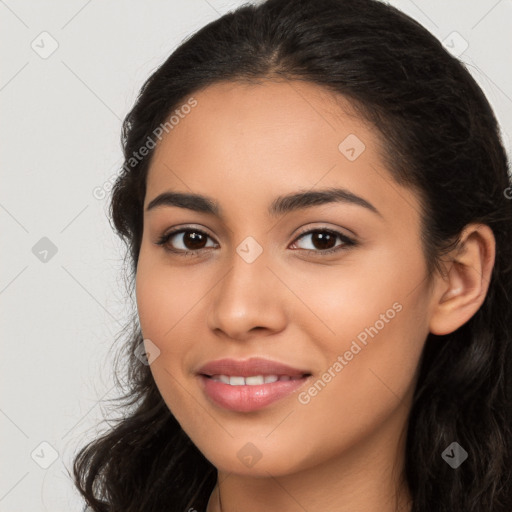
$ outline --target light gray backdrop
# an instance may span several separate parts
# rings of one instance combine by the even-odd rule
[[[0,400],[1,455],[0,512],[81,511],[81,503],[66,474],[75,450],[98,432],[95,427],[102,418],[101,398],[116,397],[112,372],[114,338],[128,318],[132,305],[124,296],[121,243],[115,238],[106,217],[110,183],[123,162],[119,143],[121,120],[129,110],[142,83],[185,36],[244,2],[215,0],[181,0],[144,2],[132,0],[76,0],[42,1],[0,0],[0,47],[1,159],[0,220],[2,231],[2,261],[0,279],[2,350],[0,360],[1,395]],[[487,95],[500,121],[509,155],[512,136],[512,0],[397,0],[390,2],[419,21],[468,64],[470,70]]]

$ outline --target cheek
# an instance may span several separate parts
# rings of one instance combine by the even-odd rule
[[[297,302],[293,320],[319,339],[323,339],[327,344],[325,348],[328,352],[329,348],[343,349],[343,343],[337,345],[335,340],[346,340],[359,337],[364,340],[366,329],[372,327],[376,323],[379,331],[398,316],[397,312],[405,296],[404,288],[400,282],[395,280],[390,268],[386,274],[379,275],[373,270],[364,272],[341,268],[320,274],[310,275],[297,273],[293,282],[294,293],[301,300]]]
[[[307,432],[321,433],[322,439],[315,442],[300,456],[313,461],[341,453],[381,428],[399,428],[401,419],[407,415],[408,407],[407,401],[411,399],[415,384],[415,379],[421,353],[428,330],[421,327],[415,313],[422,311],[421,298],[410,298],[400,300],[400,306],[388,313],[387,323],[383,320],[377,323],[369,314],[367,325],[358,325],[365,315],[361,313],[356,321],[348,315],[346,323],[340,320],[336,326],[338,334],[330,345],[324,344],[325,367],[311,384],[300,394],[293,420],[298,424],[307,425]],[[301,443],[302,430],[289,444]]]
[[[198,314],[198,309],[207,289],[198,285],[209,281],[198,276],[192,277],[190,272],[184,272],[166,265],[158,255],[152,252],[141,250],[135,282],[136,286],[135,292],[139,319],[143,337],[150,340],[159,350],[159,356],[151,363],[150,367],[154,380],[169,408],[176,413],[178,420],[182,409],[187,407],[186,398],[181,387],[190,355],[197,346],[197,329],[188,329],[192,323],[197,326],[195,319]]]
[[[304,328],[315,329],[318,336],[322,335],[327,339],[344,339],[355,337],[378,322],[381,326],[381,314],[394,318],[395,314],[394,304],[399,303],[404,306],[414,291],[424,280],[426,270],[423,256],[418,244],[403,245],[398,238],[374,249],[365,247],[364,250],[349,252],[338,265],[323,267],[307,265],[293,273],[289,270],[282,268],[287,283],[292,283],[294,293],[301,299],[297,312],[307,309],[306,314],[294,315],[294,321],[303,323]]]
[[[309,304],[314,305],[314,315],[309,313],[298,320],[311,339],[315,339],[324,363],[324,368],[317,368],[322,375],[317,386],[304,396],[304,402],[308,401],[311,414],[310,419],[325,416],[327,410],[334,421],[341,421],[346,426],[355,424],[347,418],[357,418],[356,424],[367,425],[396,405],[408,391],[414,380],[419,360],[428,332],[428,291],[424,276],[425,269],[421,254],[418,250],[401,259],[391,252],[385,257],[374,260],[373,265],[349,272],[340,268],[338,277],[332,274],[314,280],[305,278],[300,287]],[[335,405],[331,410],[329,404]]]
[[[181,379],[179,368],[187,345],[176,338],[179,334],[177,326],[186,313],[187,309],[183,294],[172,293],[174,289],[185,290],[187,288],[176,288],[177,285],[167,278],[163,278],[162,268],[140,255],[136,278],[136,297],[139,320],[144,340],[149,339],[158,349],[159,353],[149,367],[155,383],[168,408],[172,411],[177,420],[181,423],[182,417],[181,412],[186,410],[191,405],[186,403],[178,383]]]
[[[158,255],[151,254],[147,256],[141,251],[136,276],[136,297],[139,319],[144,337],[153,338],[158,342],[162,343],[172,338],[177,326],[194,308],[199,302],[204,294],[205,290],[197,286],[197,280],[188,272],[184,272],[177,268],[172,268],[164,264]]]

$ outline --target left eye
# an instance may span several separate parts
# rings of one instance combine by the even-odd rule
[[[310,239],[309,247],[299,247],[309,251],[319,252],[322,253],[335,251],[345,247],[355,245],[355,241],[348,237],[336,231],[321,229],[316,229],[304,233],[295,240]],[[340,244],[336,245],[336,239],[342,240]]]

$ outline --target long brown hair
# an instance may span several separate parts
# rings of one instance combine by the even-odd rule
[[[492,227],[496,240],[497,254],[489,290],[483,305],[468,322],[447,336],[427,336],[407,432],[405,478],[413,499],[413,512],[510,512],[512,508],[512,203],[504,193],[511,186],[506,153],[501,142],[496,119],[485,96],[465,67],[445,50],[439,41],[418,23],[391,6],[375,0],[269,0],[259,5],[246,5],[210,23],[180,45],[144,84],[134,106],[124,121],[122,137],[125,163],[114,186],[110,211],[117,232],[127,244],[131,284],[135,277],[142,234],[146,177],[153,150],[134,164],[133,156],[173,111],[199,90],[220,81],[249,81],[270,77],[306,80],[347,97],[365,120],[379,130],[386,141],[387,165],[398,183],[415,189],[421,198],[425,258],[431,272],[468,222],[482,222]],[[185,512],[191,507],[203,511],[216,481],[216,470],[194,445],[163,402],[149,370],[133,353],[143,338],[134,318],[124,345],[129,354],[126,376],[129,387],[122,402],[123,417],[104,435],[82,448],[74,463],[75,484],[94,512]],[[470,454],[464,464],[453,470],[440,455],[455,440]]]

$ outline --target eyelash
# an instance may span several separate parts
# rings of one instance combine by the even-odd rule
[[[322,256],[355,247],[358,243],[353,239],[337,231],[326,228],[314,228],[316,229],[307,230],[299,234],[293,243],[294,243],[304,236],[319,232],[326,233],[339,237],[343,244],[330,249],[322,250],[301,249],[299,250],[307,251],[316,255]],[[161,236],[156,242],[156,244],[163,247],[166,251],[185,257],[190,256],[194,256],[203,249],[185,251],[180,249],[172,249],[166,246],[166,244],[170,239],[174,235],[181,233],[191,232],[198,233],[212,239],[209,235],[200,229],[192,228],[179,228]]]

